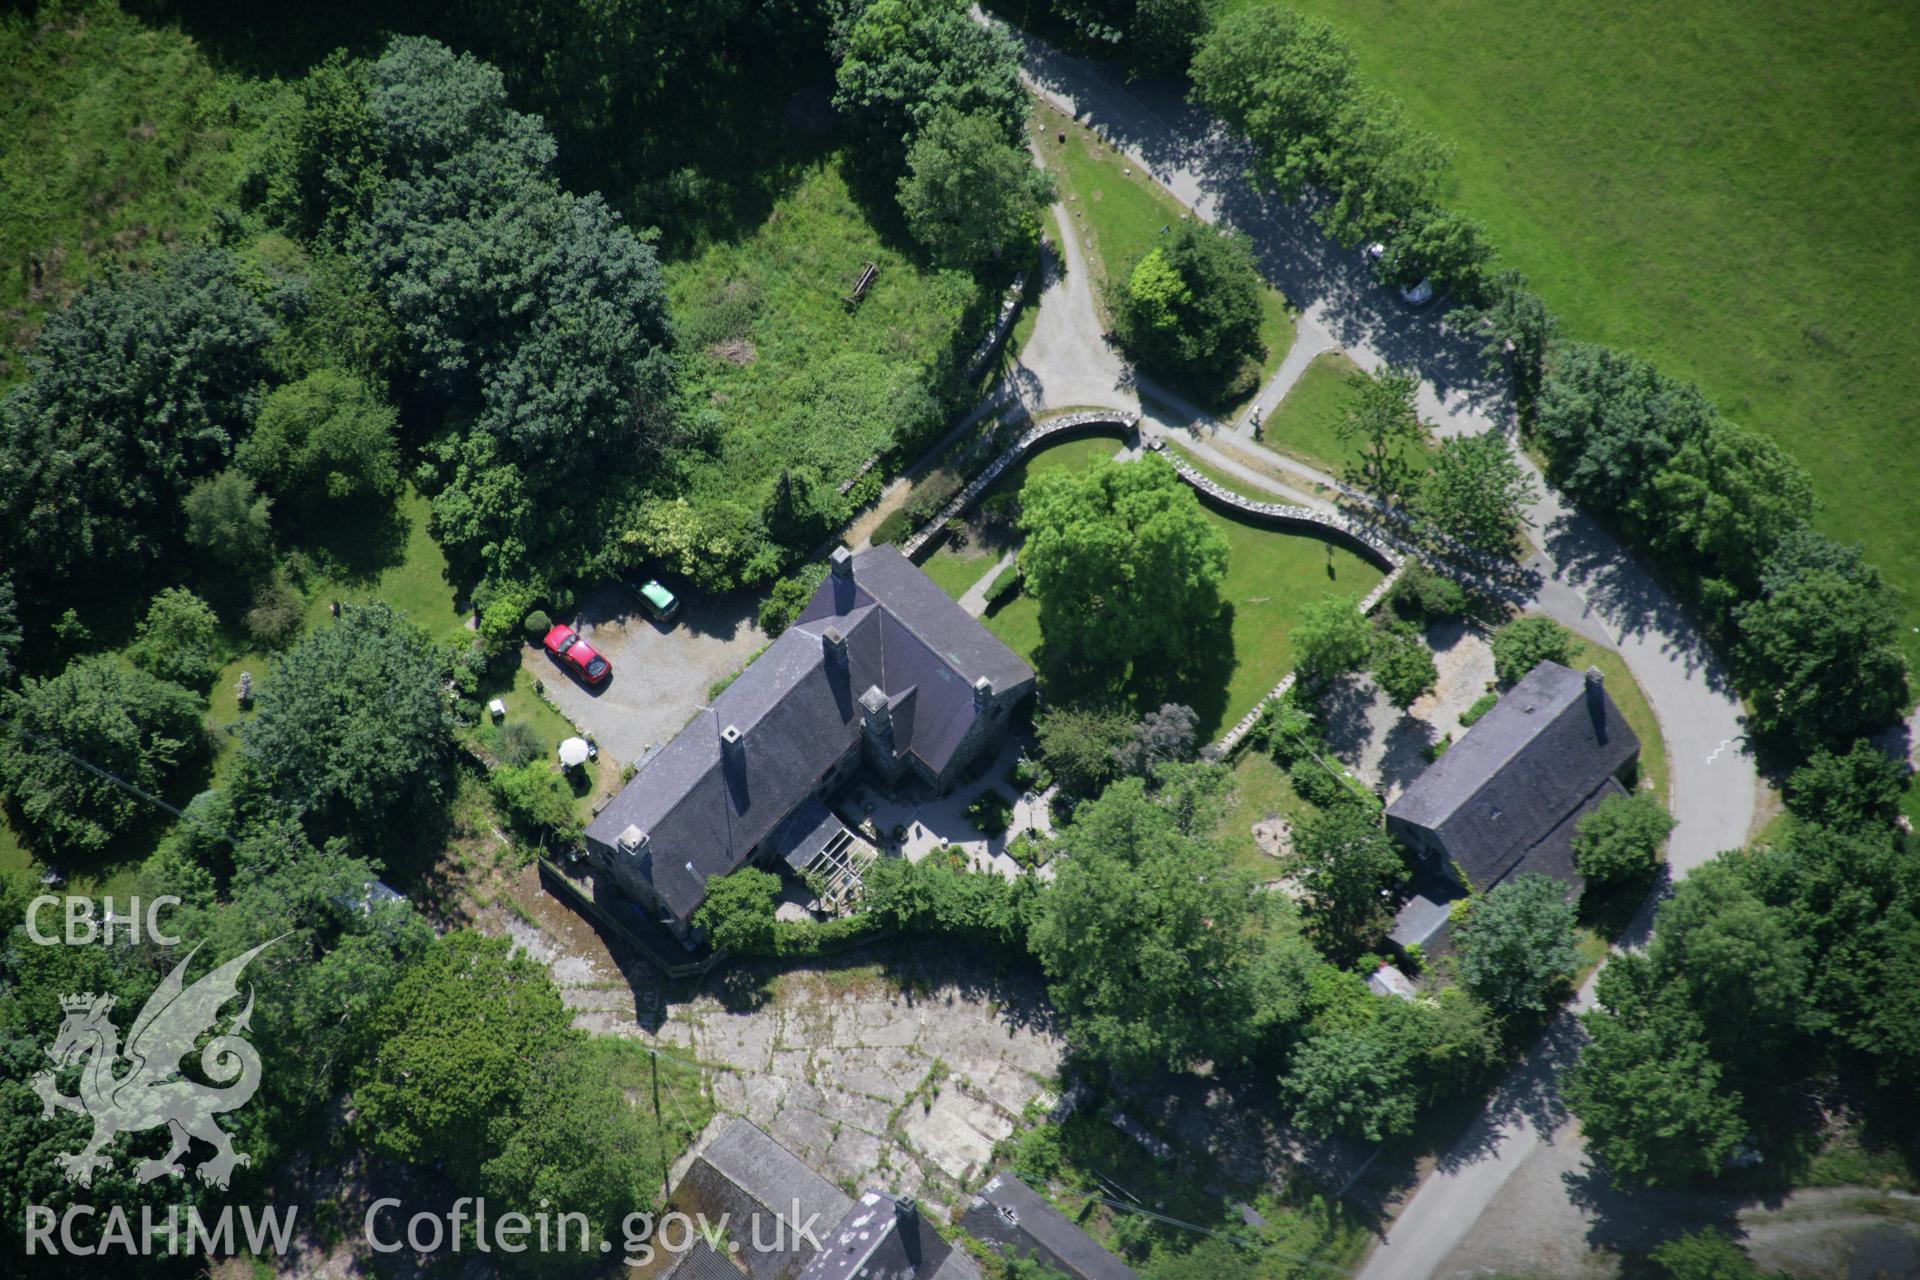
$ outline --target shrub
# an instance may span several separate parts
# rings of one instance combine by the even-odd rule
[[[552,834],[561,841],[569,843],[580,838],[582,826],[575,814],[572,794],[565,781],[544,759],[534,758],[512,768],[503,767],[494,771],[490,779],[505,816],[517,828],[530,835]]]
[[[1374,680],[1396,708],[1405,711],[1420,697],[1434,687],[1438,678],[1437,667],[1418,630],[1410,624],[1402,623],[1395,627],[1378,630],[1375,636],[1371,663]]]
[[[959,547],[965,546],[968,540],[969,532],[966,521],[959,515],[947,520],[942,527],[952,546]]]
[[[706,898],[694,914],[693,923],[706,932],[715,949],[745,954],[770,954],[775,946],[775,902],[780,886],[778,877],[754,867],[743,867],[724,877],[708,883]]]
[[[826,574],[827,568],[824,563],[815,562],[803,566],[793,574],[778,580],[773,586],[758,612],[758,623],[769,639],[776,638],[786,630],[809,602]],[[875,543],[882,541],[876,536]]]
[[[944,467],[934,471],[916,485],[901,509],[915,528],[939,514],[963,486],[963,478],[957,473]]]
[[[1575,863],[1582,876],[1596,883],[1615,883],[1630,880],[1653,869],[1661,845],[1675,823],[1660,802],[1649,793],[1637,792],[1630,795],[1611,795],[1578,821],[1572,845]]]
[[[1002,606],[1010,601],[1017,595],[1021,581],[1019,566],[1015,564],[1007,567],[996,576],[985,592],[985,601],[990,608]]]
[[[1388,593],[1387,602],[1396,614],[1410,621],[1421,622],[1433,619],[1459,616],[1465,612],[1467,604],[1466,593],[1456,581],[1434,571],[1419,559],[1410,559]]]
[[[169,588],[156,595],[144,620],[140,624],[129,656],[136,665],[159,677],[194,688],[205,688],[222,664],[218,641],[219,623],[212,609],[202,599],[183,589]]]
[[[300,632],[304,620],[305,601],[283,574],[276,572],[272,577],[262,582],[254,592],[252,604],[244,619],[246,629],[259,643],[268,648],[280,648],[291,642]]]
[[[532,610],[541,593],[531,585],[520,582],[502,582],[484,581],[473,592],[473,606],[479,615],[477,632],[490,651],[497,652],[506,647],[509,638]]]
[[[544,755],[545,748],[538,735],[528,721],[512,720],[500,725],[494,737],[494,754],[502,765],[510,769],[519,768]]]
[[[1461,716],[1460,721],[1463,728],[1470,727],[1486,714],[1499,702],[1500,694],[1494,691],[1488,691],[1475,701]]]
[[[1345,774],[1337,774],[1312,756],[1303,754],[1289,767],[1289,779],[1295,791],[1310,803],[1323,808],[1360,800],[1356,790],[1358,783]]]
[[[1517,619],[1501,627],[1491,640],[1497,678],[1506,687],[1518,683],[1542,661],[1552,661],[1565,665],[1571,663],[1575,646],[1574,638],[1564,627],[1546,617],[1530,616]]]
[[[989,788],[966,807],[965,816],[970,823],[986,835],[992,836],[1000,834],[1007,830],[1012,818],[1013,803],[998,789]]]
[[[904,506],[887,513],[876,527],[870,537],[870,541],[875,545],[899,544],[907,540],[917,528],[917,522],[908,508]]]
[[[528,637],[535,641],[541,640],[553,626],[552,621],[546,612],[536,609],[527,615],[524,624],[524,628]]]

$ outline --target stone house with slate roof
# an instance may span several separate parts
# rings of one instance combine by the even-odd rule
[[[684,937],[711,880],[750,862],[784,861],[798,869],[845,834],[828,801],[863,768],[890,785],[913,779],[941,793],[953,787],[969,765],[999,742],[1016,707],[1033,688],[1034,671],[892,546],[854,553],[836,548],[826,578],[795,622],[636,774],[596,817],[586,833],[589,852],[627,895],[658,909],[661,920]]]
[[[1390,938],[1398,944],[1418,943],[1428,949],[1443,940],[1450,903],[1471,890],[1484,893],[1513,875],[1543,873],[1577,888],[1582,884],[1572,858],[1572,839],[1579,820],[1609,795],[1623,794],[1637,762],[1640,743],[1611,699],[1597,668],[1582,674],[1551,661],[1539,663],[1386,809],[1386,828],[1420,859],[1415,895],[1402,907]]]

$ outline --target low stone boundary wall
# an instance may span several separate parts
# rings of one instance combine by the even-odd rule
[[[1024,297],[1027,280],[1026,272],[1017,274],[1003,296],[994,325],[970,357],[964,379],[969,382],[979,377],[1008,334]]]
[[[923,527],[899,547],[903,554],[913,560],[942,533],[947,522],[966,510],[1010,466],[1040,445],[1080,436],[1116,431],[1129,437],[1137,433],[1139,414],[1120,411],[1095,411],[1064,415],[1033,425],[1005,450]]]
[[[1404,559],[1402,552],[1373,531],[1339,514],[1330,514],[1287,502],[1260,502],[1222,486],[1194,468],[1158,438],[1147,446],[1169,460],[1184,481],[1196,490],[1205,503],[1254,523],[1283,527],[1340,544],[1390,573],[1398,569]]]

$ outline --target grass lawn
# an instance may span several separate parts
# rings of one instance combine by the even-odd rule
[[[1191,215],[1187,208],[1129,159],[1103,142],[1097,135],[1044,102],[1035,104],[1034,121],[1038,151],[1056,181],[1060,197],[1087,256],[1095,300],[1103,319],[1108,319],[1105,298],[1108,284],[1151,250],[1161,233]],[[1275,372],[1293,342],[1293,315],[1283,294],[1270,286],[1261,287],[1261,340],[1265,348],[1260,377],[1261,384]],[[1231,418],[1251,399],[1251,393],[1235,404],[1208,406]]]
[[[1706,0],[1685,6],[1625,0],[1601,13],[1574,0],[1468,0],[1412,6],[1389,0],[1297,0],[1296,7],[1326,17],[1355,47],[1367,82],[1402,99],[1415,122],[1455,145],[1452,205],[1485,224],[1505,262],[1525,272],[1572,336],[1635,350],[1698,382],[1734,420],[1772,435],[1811,472],[1824,506],[1817,523],[1836,536],[1865,543],[1873,560],[1905,591],[1909,625],[1920,625],[1920,540],[1912,537],[1911,496],[1920,486],[1920,405],[1909,388],[1920,354],[1920,239],[1912,234],[1920,193],[1920,31],[1910,6],[1893,0],[1843,0],[1817,7],[1781,0]],[[1920,635],[1907,631],[1908,656],[1920,660]]]
[[[1338,479],[1344,479],[1349,468],[1360,464],[1359,444],[1342,441],[1337,431],[1357,397],[1349,379],[1359,368],[1341,352],[1327,352],[1314,358],[1276,409],[1262,424],[1261,444],[1324,471]],[[1416,456],[1409,460],[1424,472],[1424,459]]]
[[[190,242],[209,226],[215,205],[232,199],[243,172],[242,144],[279,88],[216,72],[192,41],[171,28],[149,28],[111,3],[89,3],[64,11],[44,6],[40,15],[10,7],[0,18],[0,192],[0,262],[0,383],[25,373],[17,355],[48,309],[114,263],[144,263],[171,245]]]
[[[725,423],[717,457],[690,462],[689,486],[694,494],[760,504],[783,466],[805,464],[833,482],[852,475],[867,457],[894,445],[895,420],[876,412],[851,423],[848,415],[829,411],[796,417],[790,411],[879,378],[896,398],[940,382],[942,363],[953,352],[971,351],[1000,297],[963,272],[923,270],[871,224],[848,190],[835,156],[818,161],[776,204],[763,226],[743,240],[716,244],[665,269],[677,328],[687,343],[690,383]],[[878,276],[858,307],[843,302],[868,261],[878,265]]]
[[[1234,796],[1213,837],[1232,854],[1236,865],[1264,880],[1274,879],[1280,864],[1258,849],[1250,830],[1254,824],[1276,816],[1297,824],[1316,811],[1294,791],[1287,774],[1267,752],[1250,747],[1242,751],[1233,765]]]

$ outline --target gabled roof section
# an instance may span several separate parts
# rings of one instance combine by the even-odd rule
[[[1437,832],[1473,887],[1487,890],[1548,837],[1571,834],[1568,823],[1638,751],[1640,744],[1609,696],[1597,670],[1582,675],[1554,662],[1541,662],[1387,808],[1387,817]]]
[[[954,1273],[943,1269],[954,1249],[926,1222],[912,1200],[899,1199],[872,1189],[865,1192],[823,1241],[822,1248],[802,1272],[798,1280],[929,1280]]]
[[[819,1222],[839,1221],[853,1204],[849,1197],[747,1120],[736,1118],[728,1122],[694,1158],[673,1192],[673,1207],[688,1213],[704,1213],[711,1222],[729,1214],[729,1234],[743,1244],[756,1238],[763,1242],[781,1242],[791,1247],[765,1251],[743,1247],[738,1256],[755,1280],[786,1280],[798,1272],[813,1252],[805,1236],[797,1231],[792,1217],[797,1211],[801,1224],[817,1213]]]
[[[1037,1260],[1067,1274],[1073,1280],[1137,1280],[1136,1273],[1071,1222],[1049,1202],[1009,1172],[997,1172],[977,1191],[959,1223],[972,1236]]]

